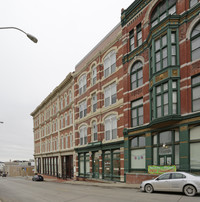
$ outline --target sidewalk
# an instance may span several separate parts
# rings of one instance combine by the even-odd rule
[[[123,188],[134,189],[138,189],[140,188],[140,184],[128,184],[120,182],[106,181],[88,181],[82,181],[68,180],[60,179],[55,177],[43,175],[44,179],[44,181],[49,182],[54,182],[67,184],[76,185],[94,186],[99,187],[116,188]]]

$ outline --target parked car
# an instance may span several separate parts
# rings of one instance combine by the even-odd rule
[[[147,193],[151,193],[154,191],[158,191],[177,192],[182,192],[186,195],[189,196],[193,196],[197,193],[200,193],[200,176],[193,175],[185,172],[168,172],[170,173],[165,173],[161,175],[156,178],[151,180],[143,181],[140,186],[140,190],[142,191],[146,191]]]
[[[43,181],[44,179],[42,175],[36,174],[38,175],[35,175],[33,176],[32,181]]]

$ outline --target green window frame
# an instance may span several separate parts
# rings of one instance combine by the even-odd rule
[[[140,100],[132,101],[131,106],[131,123],[132,127],[137,127],[135,126],[143,125],[143,99],[138,99]]]
[[[131,80],[131,90],[138,88],[138,87],[143,85],[143,65],[141,61],[138,61],[134,63],[131,69],[131,76],[130,74]]]
[[[179,169],[180,165],[180,147],[179,129],[178,128],[176,129],[165,131],[163,131],[159,133],[152,135],[153,156],[153,165],[159,165],[161,164],[160,159],[161,156],[171,156],[171,165],[176,165],[177,169]]]
[[[192,61],[196,60],[200,58],[200,22],[198,22],[198,23],[194,28],[191,34],[191,61]]]
[[[164,19],[169,15],[177,14],[176,13],[176,1],[178,0],[163,0],[165,1],[161,1],[154,10],[151,15],[151,26],[153,27],[158,24],[158,23]]]
[[[180,113],[179,106],[179,101],[180,103],[179,97],[178,99],[180,93],[179,90],[179,84],[178,80],[169,80],[155,86],[151,89],[150,93],[151,111],[150,109],[151,115],[151,120],[152,120],[166,116],[171,115],[177,115]]]
[[[131,170],[145,170],[146,168],[146,139],[145,135],[139,135],[141,136],[136,136],[131,139],[130,142],[130,156],[131,160],[130,167]]]
[[[165,83],[160,85],[156,87],[156,117],[159,118],[165,116],[169,114],[169,95],[168,91],[169,87],[168,86],[168,82]]]
[[[198,111],[200,111],[200,75],[196,75],[198,76],[194,76],[192,79],[192,110],[193,112]]]
[[[79,176],[82,177],[89,177],[90,175],[90,157],[89,153],[83,153],[79,154]]]
[[[178,63],[177,53],[178,49],[177,44],[177,36],[176,32],[169,29],[168,31],[159,37],[155,39],[152,40],[152,45],[150,48],[149,56],[150,58],[150,76],[154,75],[153,74],[163,70],[164,69],[170,66],[170,67],[177,66],[179,62]]]

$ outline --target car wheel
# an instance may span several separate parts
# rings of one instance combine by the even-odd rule
[[[148,193],[152,193],[153,191],[153,186],[151,184],[147,184],[146,186],[145,184],[145,191]]]
[[[196,193],[196,188],[192,185],[186,185],[184,188],[184,194],[188,196],[194,196]]]

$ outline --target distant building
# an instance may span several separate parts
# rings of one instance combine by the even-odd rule
[[[136,0],[126,9],[121,11],[121,22],[81,60],[75,68],[74,72],[69,74],[65,79],[32,113],[34,125],[34,149],[35,166],[38,172],[63,178],[86,179],[100,179],[118,181],[130,183],[137,183],[149,175],[143,175],[148,172],[148,165],[176,165],[177,169],[183,171],[200,172],[199,152],[200,148],[200,17],[200,4],[198,0]]]

